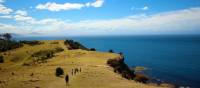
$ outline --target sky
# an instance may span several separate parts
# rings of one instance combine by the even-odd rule
[[[0,33],[11,33],[20,35],[31,36],[87,36],[122,35],[151,35],[156,34],[160,35],[171,34],[200,34],[200,0],[0,0]]]

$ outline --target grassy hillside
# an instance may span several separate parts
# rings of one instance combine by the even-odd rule
[[[128,80],[124,78],[120,75],[116,73],[114,73],[113,68],[107,65],[107,60],[110,59],[120,58],[120,55],[112,53],[108,53],[92,51],[80,50],[81,49],[75,50],[68,50],[66,46],[64,45],[64,41],[60,40],[56,40],[58,41],[42,41],[41,40],[42,44],[32,46],[27,44],[23,45],[23,47],[1,53],[2,56],[3,54],[4,59],[4,63],[0,63],[0,88],[66,88],[66,85],[64,77],[67,73],[69,76],[69,83],[68,88],[161,88],[155,85],[145,84],[139,83],[132,80]],[[35,59],[39,59],[32,56],[35,53],[46,50],[53,50],[57,48],[59,47],[64,49],[64,51],[56,53],[55,53],[53,57],[46,59],[46,62],[40,63],[34,62]],[[64,72],[63,76],[59,77],[55,76],[55,71],[57,67],[59,67],[63,68]],[[72,75],[72,69],[76,69],[74,68],[82,69],[80,70],[82,71]],[[28,64],[30,65],[24,65],[24,63]]]

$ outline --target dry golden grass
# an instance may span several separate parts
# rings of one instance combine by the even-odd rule
[[[111,58],[116,58],[120,56],[117,54],[98,52],[91,51],[77,50],[67,50],[66,46],[64,45],[62,40],[58,40],[56,41],[41,41],[45,43],[43,44],[34,46],[30,46],[26,45],[24,47],[20,48],[10,51],[6,52],[6,55],[4,55],[6,61],[2,64],[0,64],[0,88],[67,88],[121,88],[158,88],[158,86],[139,83],[122,78],[119,74],[114,73],[112,68],[106,65],[106,61]],[[29,58],[32,53],[37,52],[41,50],[50,49],[56,48],[57,47],[61,47],[65,49],[62,53],[58,53],[52,58],[47,61],[47,63],[43,63],[35,65],[27,66],[23,66],[22,64],[30,59],[31,58]],[[59,67],[63,68],[64,72],[69,75],[69,84],[67,87],[65,82],[64,77],[56,77],[55,74],[55,70],[58,66]],[[72,76],[71,74],[71,70],[75,68],[80,68],[83,70],[82,71]],[[17,60],[13,62],[14,61],[10,61],[14,58],[17,58]],[[51,42],[60,42],[57,44],[55,44]]]

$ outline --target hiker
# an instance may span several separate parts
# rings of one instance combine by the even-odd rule
[[[68,85],[69,79],[68,73],[65,77],[66,85]]]
[[[78,72],[78,69],[76,67],[76,72]]]
[[[75,75],[77,71],[75,67],[74,72]]]
[[[71,73],[72,75],[73,77],[73,68]]]
[[[81,73],[81,68],[79,70]]]

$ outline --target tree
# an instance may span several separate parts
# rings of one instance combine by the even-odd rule
[[[11,34],[7,33],[6,33],[2,35],[5,40],[10,40],[12,38]]]
[[[3,56],[0,55],[0,63],[3,63],[4,61]]]
[[[0,34],[0,39],[2,39],[2,34]]]
[[[69,48],[70,50],[75,49],[90,50],[84,46],[80,43],[72,40],[65,40],[64,44],[68,46],[69,46]]]

